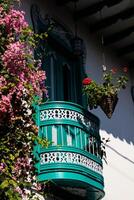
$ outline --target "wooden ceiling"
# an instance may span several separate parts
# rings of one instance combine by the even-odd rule
[[[74,16],[76,20],[84,21],[89,24],[88,25],[90,30],[93,34],[98,34],[100,31],[103,35],[104,39],[104,45],[109,48],[115,50],[113,51],[117,53],[117,55],[121,57],[129,63],[134,64],[134,0],[56,0],[58,6],[65,6],[71,10],[72,10],[73,13],[74,6],[74,2],[77,2],[77,9],[74,15]]]

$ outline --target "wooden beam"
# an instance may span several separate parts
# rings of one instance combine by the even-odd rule
[[[75,14],[75,18],[78,20],[82,18],[87,17],[99,11],[105,6],[111,7],[123,1],[124,0],[102,0],[98,2],[93,4],[92,5],[85,8],[76,12]]]
[[[129,63],[129,66],[133,68],[134,66],[134,60],[129,60],[128,65]]]
[[[115,23],[120,19],[124,20],[134,16],[134,7],[131,8],[127,9],[126,9],[112,16],[106,18],[97,22],[98,23],[95,23],[91,26],[91,30],[96,31],[98,31],[99,30],[107,27],[110,26]]]
[[[68,3],[71,2],[76,2],[80,0],[56,0],[56,4],[59,6],[63,6]]]
[[[104,39],[104,43],[105,47],[107,45],[109,45],[116,42],[121,40],[128,36],[133,32],[134,32],[134,26],[132,26],[128,28],[121,31],[115,33],[106,37],[105,35]]]
[[[128,45],[118,50],[117,51],[118,56],[122,56],[130,53],[134,51],[134,43],[129,45]]]

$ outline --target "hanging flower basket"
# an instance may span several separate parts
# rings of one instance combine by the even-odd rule
[[[83,91],[87,96],[88,101],[88,105],[90,109],[97,108],[99,105],[109,119],[110,118],[111,118],[116,106],[118,99],[117,95],[121,88],[124,89],[126,88],[126,84],[128,80],[128,78],[127,77],[122,75],[117,78],[118,77],[113,78],[114,73],[115,75],[115,70],[112,69],[110,72],[106,72],[106,68],[104,71],[103,69],[103,82],[100,84],[97,83],[90,78],[85,78],[82,83],[83,85]]]
[[[100,101],[99,105],[103,111],[109,119],[111,118],[117,104],[118,100],[118,99],[117,95],[112,95],[114,96],[103,96],[101,101]]]

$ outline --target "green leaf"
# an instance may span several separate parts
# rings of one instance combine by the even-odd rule
[[[15,158],[11,153],[9,156],[12,161],[15,159]]]
[[[22,199],[17,192],[14,192],[14,190],[10,189],[6,191],[6,194],[9,199],[10,200],[21,200]]]
[[[9,185],[9,181],[7,180],[5,180],[1,183],[0,188],[0,189],[4,189],[8,187]]]
[[[10,181],[9,179],[9,184],[14,186],[15,187],[19,186],[18,185],[15,181],[11,179]]]

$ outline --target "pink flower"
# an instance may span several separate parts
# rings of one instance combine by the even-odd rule
[[[19,186],[15,188],[15,192],[19,193],[21,196],[23,193],[23,192]]]
[[[18,74],[20,71],[21,70],[26,66],[26,61],[25,57],[27,52],[26,51],[26,45],[24,43],[17,41],[19,42],[12,43],[7,46],[7,50],[4,53],[2,57],[3,64],[4,64],[7,69],[8,69],[10,73],[14,74]]]
[[[7,81],[6,81],[5,77],[0,75],[0,88],[2,88],[2,87],[7,85]]]
[[[5,164],[4,163],[0,163],[0,172],[3,172],[5,168]]]
[[[24,12],[15,10],[12,8],[6,12],[0,5],[0,25],[3,24],[4,33],[7,39],[6,44],[8,45],[4,46],[4,52],[1,56],[2,63],[5,73],[4,75],[0,75],[0,117],[4,113],[3,117],[6,114],[11,117],[15,117],[15,115],[18,111],[17,105],[18,105],[22,102],[23,98],[27,98],[29,103],[31,102],[32,96],[37,95],[41,97],[43,92],[47,95],[47,91],[45,85],[46,76],[45,72],[41,70],[41,60],[35,60],[34,58],[33,49],[31,49],[31,45],[26,41],[23,42],[19,40],[22,31],[28,27],[28,25],[24,18]],[[28,32],[26,32],[26,36],[28,37],[33,35],[33,32],[28,29]],[[0,120],[4,119],[2,116]]]
[[[9,97],[8,97],[4,95],[1,96],[0,105],[0,111],[3,112],[10,112],[11,104]]]
[[[14,32],[17,34],[21,32],[23,28],[24,29],[28,27],[27,21],[26,23],[24,16],[26,14],[22,11],[14,10],[15,9],[10,9],[10,12],[9,10],[8,14],[5,15],[3,19],[3,22],[5,25],[7,33]]]
[[[1,99],[2,99],[3,104],[5,104],[5,106],[10,107],[10,100],[7,96],[3,95],[2,95]]]

